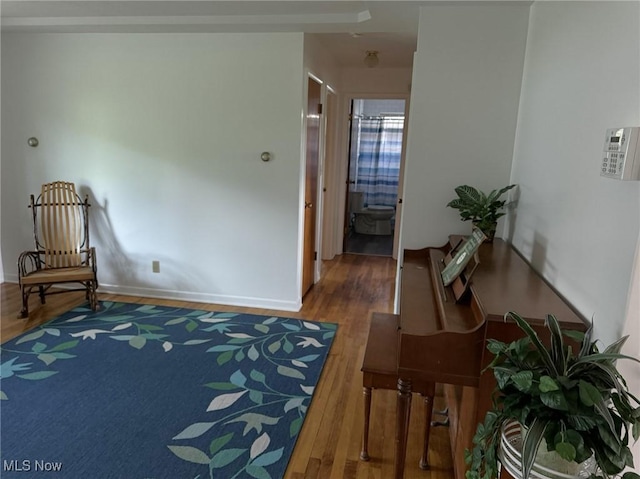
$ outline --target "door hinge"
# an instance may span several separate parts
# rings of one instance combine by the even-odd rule
[[[318,257],[317,252],[318,251],[315,251],[314,254],[314,261],[317,261],[317,255]]]
[[[321,103],[319,104],[318,105],[318,114],[322,114],[323,112],[323,104]]]

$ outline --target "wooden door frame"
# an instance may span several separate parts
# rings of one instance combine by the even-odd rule
[[[305,213],[304,209],[306,186],[306,148],[308,101],[308,85],[310,78],[320,84],[320,100],[323,106],[326,104],[327,88],[335,93],[334,89],[327,85],[322,79],[307,68],[305,68],[303,91],[302,129],[301,148],[301,162],[299,212],[299,223],[298,280],[298,290],[301,295],[300,299],[302,302],[303,273],[304,269],[304,232]],[[322,246],[322,228],[324,212],[323,191],[326,142],[326,131],[327,125],[326,116],[323,111],[320,121],[318,152],[318,170],[316,190],[316,195],[315,242],[315,250],[318,255],[314,263],[313,280],[314,284],[318,282],[321,276],[321,266],[320,253]]]

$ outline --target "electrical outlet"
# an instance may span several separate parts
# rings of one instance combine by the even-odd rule
[[[153,273],[159,273],[160,271],[160,262],[156,260],[152,261],[152,269]]]

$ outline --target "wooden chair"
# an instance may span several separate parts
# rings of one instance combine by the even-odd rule
[[[379,313],[372,313],[371,321],[362,368],[363,376],[364,416],[364,422],[362,448],[360,459],[367,462],[370,458],[368,451],[368,443],[372,389],[380,389],[397,390],[398,377],[397,368],[397,337],[398,319],[397,315]],[[435,390],[435,384],[431,382],[415,381],[412,386],[413,391],[421,394],[424,398],[425,412],[424,440],[422,457],[419,464],[420,469],[429,469],[427,456]]]
[[[73,183],[58,181],[42,185],[41,193],[36,200],[31,194],[30,207],[32,211],[35,243],[35,251],[24,251],[18,258],[19,285],[22,297],[22,310],[17,317],[26,319],[29,314],[28,304],[29,296],[34,288],[38,288],[41,304],[45,304],[45,295],[84,290],[91,307],[95,311],[98,306],[96,291],[98,286],[95,248],[89,246],[89,238],[88,195],[83,201],[77,193]],[[48,292],[52,284],[77,283],[83,287]]]

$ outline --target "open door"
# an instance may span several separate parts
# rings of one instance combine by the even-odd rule
[[[320,178],[321,183],[323,187],[321,196],[322,200],[321,221],[322,225],[321,260],[330,260],[334,258],[339,248],[336,235],[339,228],[337,224],[338,210],[342,205],[339,200],[341,185],[339,186],[340,165],[337,150],[338,138],[336,125],[337,95],[330,86],[327,86],[325,99],[323,105],[323,113],[325,128],[324,140],[325,146],[323,156],[321,153],[320,171],[324,171]]]
[[[304,208],[304,236],[303,259],[302,290],[303,297],[314,283],[314,267],[317,256],[316,247],[316,231],[318,166],[319,154],[321,99],[321,84],[309,76],[308,83],[308,99],[306,123],[306,162]]]
[[[405,139],[404,131],[406,103],[405,99],[354,99],[351,102],[349,125],[348,171],[343,245],[345,253],[388,256],[394,256],[394,244],[397,240],[397,228],[401,198],[401,179]]]

